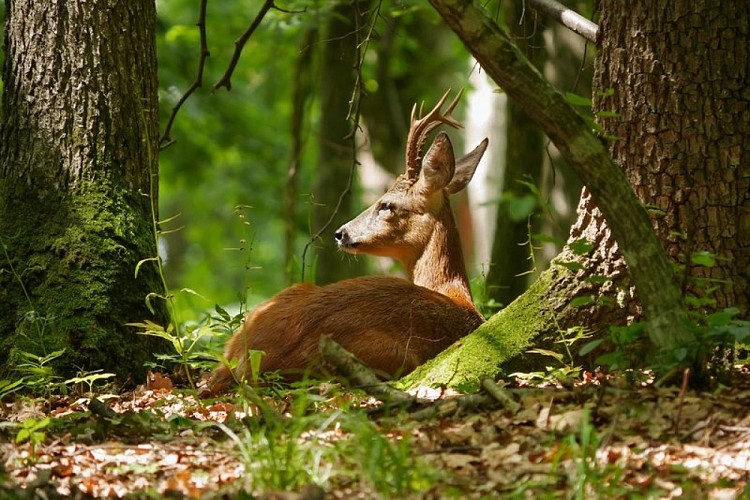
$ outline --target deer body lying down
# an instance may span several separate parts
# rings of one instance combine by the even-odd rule
[[[442,123],[455,127],[461,127],[450,115],[461,94],[441,113],[447,93],[427,116],[416,121],[414,110],[407,145],[406,171],[376,203],[334,233],[340,248],[348,252],[392,257],[401,261],[411,280],[375,276],[350,279],[322,287],[309,284],[299,284],[289,287],[249,313],[226,347],[225,356],[228,360],[238,359],[237,365],[232,371],[225,365],[218,366],[209,383],[211,391],[221,390],[235,379],[249,378],[248,349],[264,351],[260,371],[279,371],[288,377],[315,368],[319,362],[318,343],[321,335],[328,335],[375,370],[391,376],[408,373],[478,327],[484,321],[472,301],[459,238],[447,197],[464,189],[470,180],[487,146],[486,139],[473,151],[456,161],[449,137],[442,131],[420,163],[420,154],[427,134]]]

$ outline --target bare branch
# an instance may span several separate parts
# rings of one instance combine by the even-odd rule
[[[598,25],[589,20],[555,0],[522,0],[529,3],[531,7],[542,12],[551,17],[559,23],[576,33],[590,41],[596,42],[598,30]]]
[[[225,87],[229,92],[231,89],[231,78],[244,48],[246,43],[260,24],[267,13],[274,5],[273,0],[266,0],[261,8],[259,12],[243,34],[235,42],[235,49],[226,71],[219,81],[217,81],[213,87],[213,90],[217,90],[221,87]]]
[[[200,54],[196,77],[190,86],[173,108],[162,136],[159,141],[160,149],[164,149],[175,142],[171,137],[171,130],[175,119],[178,112],[184,103],[196,90],[202,86],[203,76],[206,61],[210,54],[208,49],[206,29],[206,14],[207,0],[201,0],[198,20],[197,25],[199,29],[200,37]]]

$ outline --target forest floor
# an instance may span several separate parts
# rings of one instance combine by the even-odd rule
[[[504,389],[518,405],[443,410],[426,417],[430,403],[415,412],[387,411],[378,400],[329,382],[281,392],[265,388],[260,393],[268,406],[261,410],[245,396],[234,393],[203,400],[192,390],[173,389],[168,379],[159,377],[134,391],[120,394],[97,394],[97,400],[106,403],[91,410],[90,399],[52,394],[44,398],[17,397],[0,405],[0,498],[112,497],[153,498],[165,497],[314,499],[319,498],[437,498],[448,497],[557,498],[750,498],[750,374],[740,372],[732,386],[705,392],[677,387],[656,388],[654,384],[619,381],[583,372],[583,378],[565,388],[556,383],[534,388],[516,380]],[[443,401],[456,395],[422,390],[423,395]]]

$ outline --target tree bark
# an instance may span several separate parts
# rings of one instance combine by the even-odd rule
[[[164,322],[167,318],[164,306],[155,299],[156,315],[149,313],[144,298],[151,292],[164,293],[153,261],[143,264],[136,280],[134,274],[138,261],[156,256],[152,217],[156,218],[158,124],[155,40],[155,2],[148,0],[109,3],[76,1],[57,3],[13,0],[6,2],[5,53],[0,144],[0,243],[4,252],[0,259],[0,358],[6,360],[0,371],[11,369],[20,352],[43,354],[65,348],[65,355],[59,366],[65,375],[80,370],[105,369],[126,377],[138,377],[154,350],[164,346],[160,340],[138,335],[125,323],[147,319]]]
[[[548,84],[511,42],[507,35],[481,7],[469,0],[431,0],[432,4],[457,34],[487,72],[548,136],[590,191],[595,202],[605,216],[625,258],[642,303],[649,326],[649,336],[658,349],[666,351],[694,343],[692,332],[685,327],[687,317],[672,268],[654,231],[645,210],[633,192],[623,173],[609,156],[600,139],[593,134],[585,122],[565,100],[562,95]]]
[[[596,111],[619,110],[620,116],[601,120],[606,134],[619,137],[608,144],[611,155],[623,169],[638,196],[651,208],[653,224],[671,259],[680,265],[683,291],[702,297],[707,286],[718,287],[709,297],[717,302],[709,310],[735,306],[746,312],[750,298],[750,110],[750,3],[733,1],[701,2],[680,0],[652,5],[636,2],[630,5],[613,1],[603,2],[600,23],[603,34],[596,70],[595,86],[602,92],[612,88],[614,93],[599,94],[594,101]],[[712,267],[699,266],[690,259],[697,252],[709,252],[718,257]]]

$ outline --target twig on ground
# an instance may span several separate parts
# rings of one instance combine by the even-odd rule
[[[690,368],[686,368],[683,373],[683,376],[681,388],[679,395],[679,399],[676,417],[675,418],[673,432],[676,436],[679,432],[679,428],[680,424],[683,405],[685,396],[687,392],[691,372]]]
[[[410,413],[410,418],[417,420],[424,420],[436,417],[448,416],[463,410],[496,407],[498,402],[511,411],[516,412],[519,406],[511,396],[493,382],[495,394],[470,394],[453,397],[432,402],[418,398],[407,393],[394,388],[388,384],[380,381],[372,371],[351,353],[327,336],[320,338],[319,347],[325,363],[348,380],[352,386],[359,387],[368,394],[389,405],[406,408],[418,405],[425,407]]]
[[[119,414],[110,408],[104,403],[98,399],[93,396],[90,400],[88,407],[92,413],[108,419],[116,418]]]
[[[328,336],[322,336],[319,343],[319,348],[325,362],[348,380],[352,386],[360,388],[372,396],[388,404],[403,407],[409,407],[418,402],[417,398],[407,393],[394,388],[378,379],[374,373],[356,357]]]
[[[462,395],[436,401],[428,406],[414,412],[410,413],[410,418],[418,421],[447,416],[452,415],[464,410],[473,410],[495,407],[498,401],[488,394],[477,393]]]
[[[482,387],[496,400],[505,408],[514,414],[520,409],[520,406],[506,390],[498,385],[491,377],[483,377],[481,381]]]

